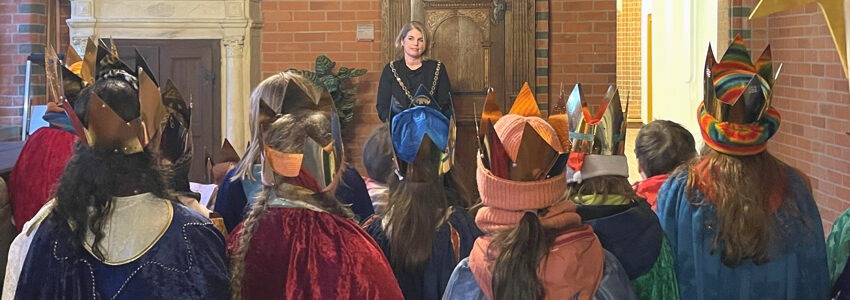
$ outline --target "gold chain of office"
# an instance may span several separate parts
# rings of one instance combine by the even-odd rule
[[[395,78],[401,87],[403,91],[409,99],[412,104],[414,101],[413,97],[407,87],[399,76],[394,65],[394,61],[390,63],[391,70]],[[441,62],[437,60],[437,65],[435,71],[433,80],[430,92],[429,93],[433,98],[435,93],[439,75],[441,68]]]

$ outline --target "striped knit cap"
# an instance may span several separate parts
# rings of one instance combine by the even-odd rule
[[[708,146],[721,153],[740,156],[758,154],[766,149],[766,143],[778,129],[780,121],[780,113],[770,106],[774,76],[769,46],[755,64],[751,60],[749,50],[745,47],[743,39],[739,34],[731,44],[719,63],[715,63],[710,47],[705,70],[706,91],[704,99],[697,112],[702,137]]]

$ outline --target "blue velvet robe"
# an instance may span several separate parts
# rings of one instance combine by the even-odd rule
[[[65,236],[59,234],[55,215],[48,216],[41,224],[33,239],[21,272],[15,299],[230,299],[230,280],[229,265],[223,236],[209,221],[186,207],[172,202],[174,213],[172,221],[164,234],[152,248],[136,260],[122,265],[107,265],[97,259],[84,249],[72,250]]]
[[[237,171],[235,168],[228,172],[219,186],[214,211],[221,215],[228,230],[232,231],[245,217],[250,209],[258,192],[262,190],[262,185],[259,181],[260,175],[260,165],[254,165],[252,170],[256,181],[238,179],[231,181]],[[352,211],[362,220],[369,218],[374,212],[369,194],[364,181],[357,170],[351,165],[347,163],[342,175],[342,180],[338,186],[335,195],[340,202],[351,206]]]
[[[771,238],[768,263],[756,265],[749,260],[732,269],[721,262],[720,250],[712,251],[716,229],[717,216],[715,207],[705,199],[701,190],[694,191],[694,199],[689,199],[686,194],[687,172],[680,172],[667,181],[660,189],[657,204],[658,212],[662,227],[668,236],[676,258],[676,272],[681,299],[826,299],[830,286],[828,274],[825,244],[821,221],[816,204],[811,193],[795,170],[789,167],[787,171],[790,188],[783,201],[795,201],[797,213],[790,212],[787,205],[782,205],[776,213],[774,227],[780,231]]]
[[[458,209],[449,216],[448,221],[441,226],[434,235],[431,256],[425,267],[424,271],[414,272],[400,270],[393,266],[395,276],[404,295],[405,299],[441,299],[455,266],[463,259],[469,256],[475,241],[482,233],[476,225],[472,216],[462,209]],[[382,219],[376,218],[364,228],[373,237],[389,261],[392,263],[390,243],[381,225]],[[460,257],[456,259],[450,236],[451,231],[449,224],[458,232]]]

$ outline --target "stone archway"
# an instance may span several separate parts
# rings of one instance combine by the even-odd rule
[[[83,53],[86,43],[86,39],[90,36],[119,39],[171,39],[180,40],[205,39],[220,40],[221,103],[220,128],[213,129],[223,132],[237,150],[245,149],[249,134],[247,118],[250,88],[260,80],[260,37],[262,25],[262,17],[258,0],[238,0],[158,1],[116,0],[71,0],[71,18],[67,20],[70,31],[71,43],[79,53]]]

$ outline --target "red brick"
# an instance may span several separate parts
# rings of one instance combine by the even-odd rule
[[[309,2],[307,1],[301,0],[299,0],[295,1],[288,1],[285,3],[278,3],[279,9],[289,11],[297,11],[297,13],[295,14],[305,11],[309,10]]]
[[[370,10],[371,8],[371,3],[367,1],[346,1],[344,5],[344,9],[350,11],[361,11]],[[378,11],[380,10],[375,10]]]
[[[272,22],[291,21],[293,17],[293,12],[289,11],[264,10],[263,14],[265,22]]]
[[[325,17],[325,12],[318,12],[309,11],[305,12],[298,12],[293,14],[293,19],[299,21],[324,21],[326,16]]]
[[[331,11],[327,12],[327,20],[331,21],[346,20],[356,20],[356,14],[355,12],[346,10],[347,11]]]
[[[294,36],[294,40],[300,42],[301,42],[324,41],[326,37],[324,33],[295,33]]]
[[[261,1],[261,7],[263,11],[273,11],[278,10],[278,2],[274,1]]]
[[[331,10],[339,10],[340,8],[340,2],[338,1],[311,1],[309,6],[310,10],[322,10],[326,11]]]
[[[341,51],[342,48],[340,43],[338,42],[324,42],[322,43],[311,43],[310,46],[310,51],[316,53],[322,53],[337,52]]]
[[[310,31],[317,32],[317,31],[322,32],[333,32],[340,31],[340,22],[313,22],[311,23],[310,24]]]

